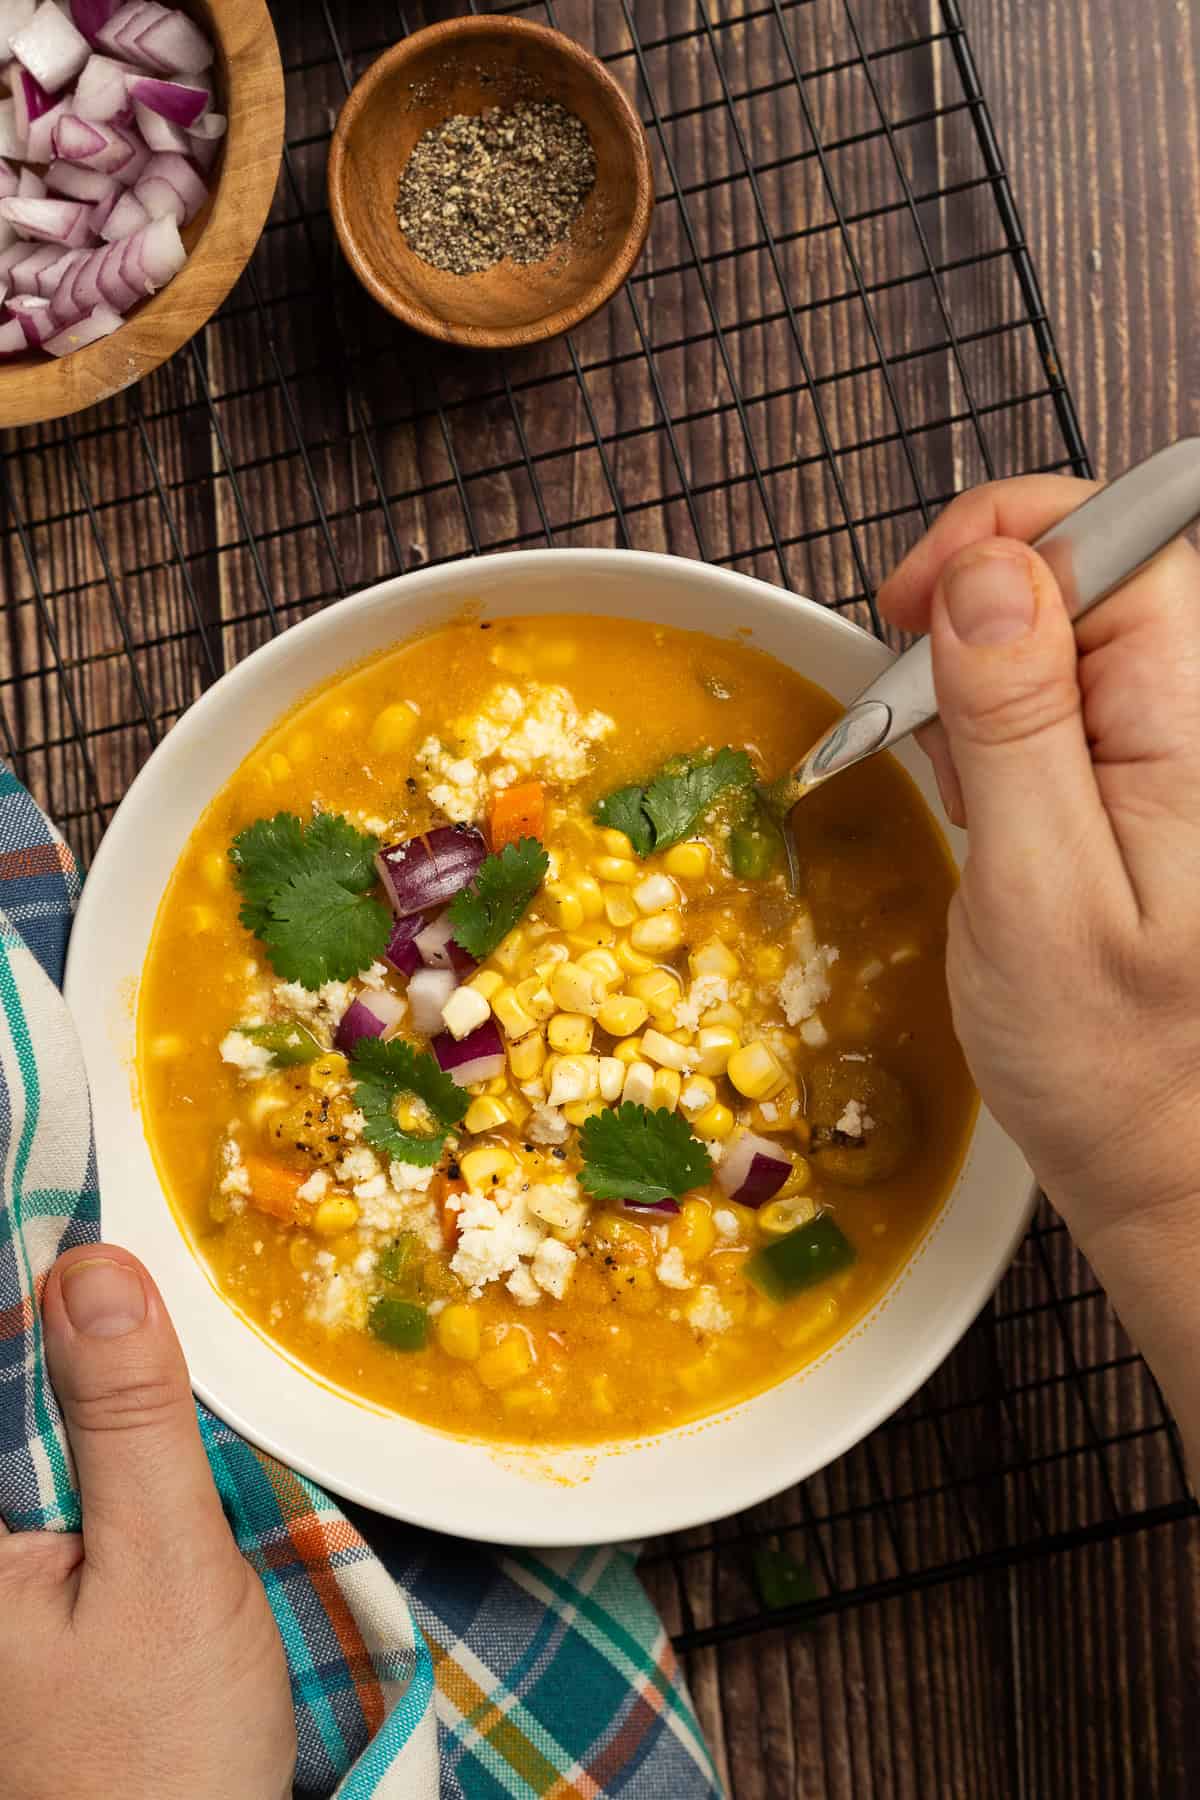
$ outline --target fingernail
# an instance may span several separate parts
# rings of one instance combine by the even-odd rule
[[[132,1331],[144,1321],[146,1313],[145,1291],[137,1270],[103,1257],[74,1262],[61,1276],[63,1300],[71,1324],[82,1334],[95,1337],[116,1337]]]
[[[987,553],[962,564],[951,573],[945,587],[945,601],[950,622],[957,637],[968,645],[985,647],[1012,643],[1027,633],[1033,622],[1036,603],[1027,561],[1021,556]]]

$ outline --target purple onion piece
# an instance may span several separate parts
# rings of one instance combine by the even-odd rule
[[[488,853],[482,833],[470,826],[439,827],[422,836],[386,847],[376,856],[376,866],[395,914],[402,917],[441,905],[470,884]]]
[[[439,1066],[460,1086],[465,1087],[493,1079],[504,1072],[506,1061],[502,1039],[494,1020],[488,1019],[461,1041],[456,1041],[449,1032],[443,1031],[433,1037],[431,1047]]]
[[[730,1198],[748,1207],[757,1208],[771,1198],[784,1184],[792,1172],[791,1160],[766,1138],[747,1131],[732,1145],[716,1168],[716,1182]]]
[[[476,960],[455,941],[448,912],[444,912],[420,930],[414,940],[422,961],[429,967],[451,968],[460,975],[472,973],[477,966]]]
[[[411,977],[423,964],[415,939],[422,926],[421,915],[396,919],[382,959],[400,974]]]
[[[428,1036],[441,1032],[443,1025],[442,1010],[458,984],[453,971],[421,968],[410,978],[407,994],[413,1024],[417,1030]]]

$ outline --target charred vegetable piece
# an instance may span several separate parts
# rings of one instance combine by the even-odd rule
[[[780,1304],[850,1267],[857,1258],[854,1248],[829,1214],[822,1214],[797,1230],[765,1246],[750,1257],[745,1268],[746,1277],[768,1298]]]
[[[828,1058],[816,1066],[808,1079],[808,1117],[812,1132],[811,1162],[824,1178],[842,1185],[866,1185],[886,1179],[897,1172],[910,1157],[916,1136],[912,1102],[904,1084],[866,1054]]]
[[[238,1026],[238,1030],[254,1044],[269,1051],[278,1067],[288,1067],[310,1063],[324,1053],[322,1046],[308,1029],[291,1019],[253,1026]]]
[[[421,1350],[427,1342],[429,1325],[428,1314],[425,1309],[403,1300],[384,1297],[375,1300],[370,1308],[368,1322],[371,1333],[392,1348],[405,1351]]]

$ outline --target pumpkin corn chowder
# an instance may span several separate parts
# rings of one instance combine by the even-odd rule
[[[753,780],[793,763],[833,715],[829,697],[747,646],[638,623],[562,616],[460,624],[376,658],[311,696],[260,744],[210,806],[186,847],[161,906],[140,992],[139,1063],[147,1131],[167,1192],[223,1293],[291,1354],[350,1391],[446,1430],[510,1441],[584,1441],[652,1432],[711,1411],[775,1382],[822,1351],[883,1293],[939,1210],[964,1150],[976,1103],[951,1027],[942,963],[953,868],[922,799],[895,762],[880,757],[806,799],[795,816],[804,888],[789,897],[779,843],[754,806]]]

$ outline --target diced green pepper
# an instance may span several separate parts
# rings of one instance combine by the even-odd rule
[[[780,852],[780,845],[777,833],[769,826],[763,824],[757,815],[731,829],[728,845],[730,863],[733,873],[741,880],[760,880],[769,875],[778,863]]]
[[[240,1032],[258,1046],[270,1052],[277,1066],[286,1067],[310,1063],[324,1053],[323,1047],[307,1029],[292,1019],[259,1025],[239,1027]]]
[[[429,1320],[426,1310],[405,1301],[388,1298],[377,1298],[371,1305],[368,1322],[371,1333],[393,1348],[405,1351],[415,1351],[424,1348],[428,1335]]]
[[[753,1551],[753,1568],[756,1586],[763,1605],[770,1611],[803,1604],[818,1598],[816,1585],[809,1570],[784,1550],[761,1546]]]
[[[415,1232],[407,1231],[399,1234],[396,1239],[380,1253],[376,1266],[376,1272],[384,1282],[414,1291],[420,1281],[423,1247],[420,1237]]]
[[[745,1274],[763,1294],[777,1303],[782,1303],[806,1289],[822,1282],[852,1265],[856,1259],[856,1251],[829,1214],[822,1214],[794,1231],[766,1245],[749,1258]]]

